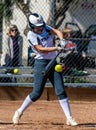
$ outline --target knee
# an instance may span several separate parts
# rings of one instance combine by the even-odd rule
[[[34,102],[40,98],[41,96],[41,94],[39,93],[33,92],[35,93],[30,93],[29,95],[32,101]]]
[[[67,96],[67,95],[65,91],[60,92],[62,93],[57,93],[58,99],[61,100],[68,97]]]

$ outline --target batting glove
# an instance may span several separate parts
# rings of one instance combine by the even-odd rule
[[[60,45],[63,49],[64,48],[66,44],[67,44],[65,40],[63,39],[64,40],[60,40]]]

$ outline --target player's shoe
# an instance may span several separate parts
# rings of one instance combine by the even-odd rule
[[[17,110],[14,115],[12,120],[14,124],[18,125],[19,123],[19,121],[21,117],[23,114],[20,114],[18,110]]]
[[[67,119],[66,124],[72,126],[77,126],[78,124],[75,120],[75,119],[71,117]]]

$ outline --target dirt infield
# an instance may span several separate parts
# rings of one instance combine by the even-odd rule
[[[0,90],[0,94],[2,95],[2,99],[0,95],[0,130],[96,130],[96,89],[83,89],[85,90],[79,89],[70,89],[72,88],[67,89],[67,91],[70,101],[71,110],[76,120],[78,121],[79,125],[75,127],[68,126],[65,124],[66,120],[66,119],[55,95],[54,96],[54,91],[49,89],[44,92],[43,97],[40,98],[43,100],[39,100],[29,107],[25,112],[20,121],[20,124],[18,125],[13,125],[12,121],[12,117],[15,111],[21,104],[26,95],[29,93],[30,89],[26,87],[26,91],[21,88],[16,88],[16,90],[15,91],[11,90],[7,88],[6,91],[7,92],[6,97],[4,94],[3,96],[5,88],[3,88]],[[9,90],[10,92],[11,98],[10,97],[8,94]],[[21,97],[19,97],[20,92],[22,92]],[[19,92],[17,95],[15,94],[18,92]],[[84,96],[84,92],[85,94],[85,99]],[[13,91],[13,93],[11,93],[11,91]],[[4,95],[5,97],[5,98],[3,97]],[[21,89],[22,91],[19,90]],[[77,91],[77,95],[76,93]],[[46,95],[47,93],[47,97]],[[13,96],[13,100],[12,98]],[[44,99],[45,97],[45,101]],[[77,97],[77,101],[76,99]]]

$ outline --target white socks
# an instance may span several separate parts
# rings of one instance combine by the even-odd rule
[[[69,104],[68,99],[69,98],[64,98],[66,99],[59,100],[59,102],[64,112],[67,119],[71,117],[71,113]],[[21,115],[33,102],[30,98],[29,95],[28,95],[21,106],[18,110]]]
[[[63,112],[64,112],[67,119],[71,117],[71,113],[69,104],[68,99],[69,98],[64,98],[66,99],[59,100],[59,102],[63,110]]]
[[[28,95],[21,106],[18,110],[21,115],[32,103],[32,101],[29,96],[29,95]]]

